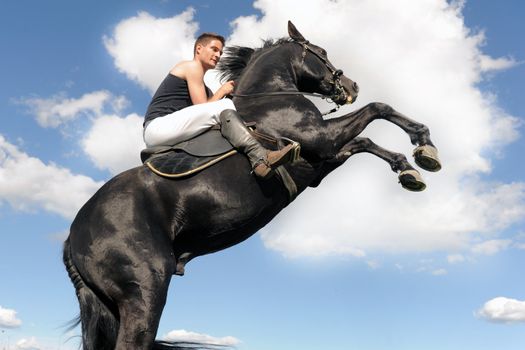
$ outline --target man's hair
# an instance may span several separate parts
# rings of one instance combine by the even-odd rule
[[[206,46],[210,41],[215,40],[219,40],[222,44],[224,47],[225,43],[225,38],[222,36],[218,34],[210,32],[206,32],[199,35],[199,36],[196,40],[194,46],[194,54],[196,53],[196,49],[198,45],[201,45]]]

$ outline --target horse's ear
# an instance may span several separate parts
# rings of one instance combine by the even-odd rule
[[[288,31],[290,38],[294,39],[295,41],[302,42],[306,41],[306,40],[303,36],[297,29],[294,24],[290,21],[288,21]]]

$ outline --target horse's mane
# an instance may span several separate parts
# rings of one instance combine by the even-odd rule
[[[271,39],[263,40],[263,45],[259,48],[253,48],[238,46],[229,46],[224,49],[225,55],[221,59],[216,68],[219,72],[219,77],[221,81],[238,80],[244,70],[250,61],[260,55],[263,50],[274,47],[293,41],[293,39],[286,37],[288,38],[282,38],[275,40]]]

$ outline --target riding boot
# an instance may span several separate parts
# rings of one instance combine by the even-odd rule
[[[238,150],[246,154],[250,161],[254,173],[258,176],[265,179],[270,177],[274,174],[273,169],[287,162],[291,159],[293,148],[291,144],[278,151],[270,151],[265,148],[253,137],[236,111],[232,109],[227,109],[220,113],[221,131],[222,135]]]

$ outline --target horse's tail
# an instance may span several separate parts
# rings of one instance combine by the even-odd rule
[[[69,276],[75,288],[80,308],[80,315],[76,320],[72,321],[72,329],[81,323],[83,350],[111,350],[115,347],[118,331],[119,324],[116,317],[96,294],[84,281],[72,259],[70,244],[69,239],[64,242],[63,259],[64,263]]]
[[[84,281],[73,261],[69,239],[64,242],[63,257],[63,261],[69,276],[75,288],[80,308],[80,316],[71,322],[71,328],[74,328],[80,324],[82,329],[82,350],[114,350],[118,334],[119,321],[104,302]],[[231,347],[204,343],[177,341],[173,342],[165,341],[154,341],[153,350],[226,350],[231,349]]]

